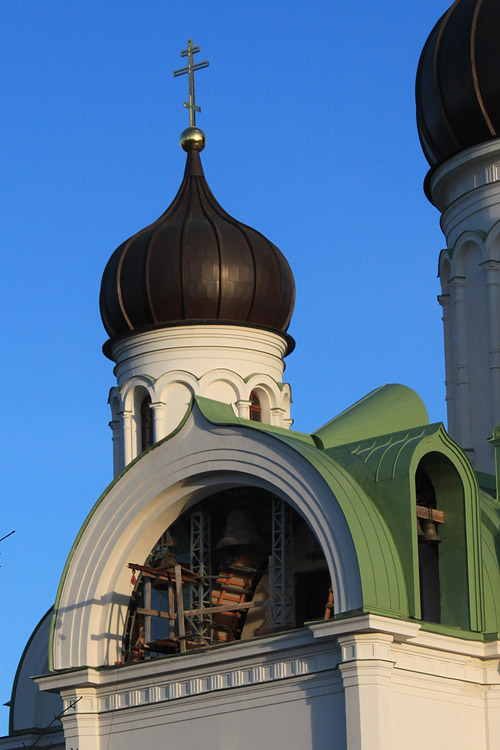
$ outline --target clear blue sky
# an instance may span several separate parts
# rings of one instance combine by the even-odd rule
[[[186,123],[186,79],[171,76],[189,37],[202,47],[199,59],[209,59],[210,67],[197,75],[196,91],[203,112],[197,120],[208,136],[202,162],[212,190],[227,212],[262,231],[286,254],[296,277],[297,303],[290,331],[298,343],[285,372],[294,396],[295,427],[309,432],[384,382],[403,382],[423,397],[432,421],[445,420],[443,349],[436,274],[439,249],[444,246],[437,211],[426,201],[421,187],[427,168],[415,130],[414,77],[421,48],[434,23],[447,7],[445,0],[421,0],[417,3],[351,1],[347,3],[283,0],[222,1],[52,0],[8,1],[0,5],[2,196],[2,273],[0,277],[3,318],[1,379],[3,484],[2,532],[17,531],[0,545],[2,595],[0,704],[8,700],[16,665],[31,630],[53,601],[64,561],[83,519],[111,478],[112,456],[107,393],[113,382],[112,364],[100,353],[105,337],[98,311],[99,280],[108,257],[120,242],[156,218],[171,201],[182,178],[184,157],[177,140]],[[0,735],[7,731],[7,709],[0,709]]]

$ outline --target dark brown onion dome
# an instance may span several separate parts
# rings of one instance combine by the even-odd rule
[[[102,320],[110,339],[104,350],[109,354],[109,344],[117,338],[135,332],[175,325],[207,323],[248,325],[272,330],[285,335],[294,308],[295,286],[291,269],[280,250],[256,230],[237,221],[224,211],[214,197],[205,179],[197,146],[183,145],[188,151],[184,178],[174,201],[159,219],[120,245],[110,258],[103,274],[100,297],[100,308]],[[286,337],[293,346],[293,339]]]
[[[496,0],[456,0],[434,27],[422,51],[417,72],[416,89],[417,123],[422,148],[431,167],[435,167],[462,150],[500,135],[500,60],[498,34],[500,27],[500,3]]]

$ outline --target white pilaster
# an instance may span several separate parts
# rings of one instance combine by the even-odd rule
[[[457,435],[456,418],[456,393],[453,352],[452,324],[450,310],[450,294],[443,294],[438,296],[438,300],[442,308],[443,313],[442,317],[444,337],[445,361],[445,366],[446,378],[445,382],[448,422],[448,430],[451,436]]]
[[[95,688],[79,687],[77,691],[62,692],[63,704],[66,710],[61,719],[63,727],[66,746],[66,750],[101,750],[99,725],[98,701]]]
[[[456,389],[456,436],[454,436],[465,450],[472,452],[472,437],[470,407],[470,390],[466,311],[465,278],[456,276],[450,280],[450,286],[452,290],[453,311],[455,323]]]
[[[165,403],[158,401],[151,403],[151,407],[153,420],[153,441],[155,443],[167,436],[167,431],[165,428]]]
[[[271,408],[271,423],[276,426],[283,427],[283,419],[286,414],[285,409],[279,407]]]
[[[500,735],[500,685],[490,685],[485,696],[485,709],[486,738],[488,750],[492,749],[498,746]]]
[[[113,471],[115,476],[122,470],[122,457],[121,434],[120,425],[118,420],[113,420],[108,423],[112,431],[113,459]]]
[[[132,413],[129,411],[122,411],[119,416],[121,423],[122,435],[123,457],[123,467],[127,465],[135,457],[133,449],[132,418]]]
[[[344,686],[345,696],[347,746],[349,750],[392,750],[391,730],[391,677],[395,663],[391,656],[392,635],[383,633],[360,633],[340,637],[341,659],[339,666]]]
[[[244,399],[240,399],[236,402],[237,414],[239,418],[248,419],[250,418],[250,411],[251,401]]]
[[[488,298],[489,326],[489,362],[491,381],[492,407],[492,418],[495,425],[500,423],[500,311],[500,262],[491,259],[481,264],[486,274],[486,285]]]

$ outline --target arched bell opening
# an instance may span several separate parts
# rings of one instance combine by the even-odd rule
[[[420,594],[421,618],[426,621],[439,623],[441,619],[439,557],[439,546],[441,539],[438,533],[436,519],[438,514],[435,489],[425,469],[419,464],[416,474],[417,530],[418,544],[418,555]]]
[[[258,395],[254,389],[250,395],[250,399],[249,416],[252,421],[262,422],[262,407],[260,399]]]
[[[423,456],[418,466],[415,478],[416,488],[418,551],[421,615],[422,620],[465,629],[470,629],[468,558],[466,531],[464,487],[458,471],[446,457],[436,451]]]
[[[127,615],[123,644],[123,661],[133,661],[266,635],[303,626],[305,622],[329,618],[333,612],[330,575],[324,553],[308,523],[286,501],[267,490],[256,487],[238,487],[221,491],[191,505],[160,537],[143,565],[130,564],[134,588]]]
[[[138,444],[138,453],[141,453],[152,445],[154,441],[153,434],[153,418],[151,402],[151,398],[149,394],[145,394],[140,401],[138,416],[138,428],[137,432]]]

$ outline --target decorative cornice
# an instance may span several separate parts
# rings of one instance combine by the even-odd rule
[[[442,213],[463,196],[475,190],[495,183],[500,182],[500,139],[494,139],[480,145],[467,148],[448,160],[433,173],[430,183],[430,192],[434,204]]]
[[[88,711],[102,713],[215,693],[219,691],[274,683],[335,670],[338,666],[340,651],[338,645],[312,643],[309,631],[299,632],[241,643],[215,650],[201,652],[180,657],[156,659],[143,663],[105,669],[84,669],[45,675],[36,679],[41,689],[61,691],[65,708],[71,707],[75,694],[84,695],[84,699],[67,710],[65,717]],[[271,659],[272,648],[276,648],[276,657]]]

